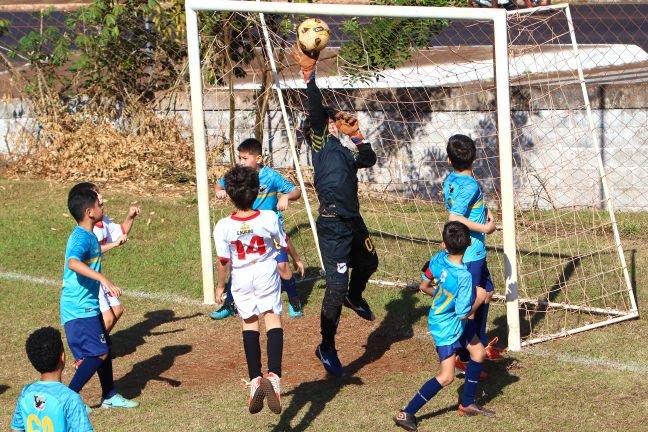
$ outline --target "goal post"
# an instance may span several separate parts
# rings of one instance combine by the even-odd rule
[[[614,210],[585,81],[592,63],[587,56],[601,57],[600,49],[588,46],[579,52],[567,4],[510,12],[503,9],[186,0],[186,10],[192,122],[196,161],[204,303],[214,303],[214,282],[211,226],[229,210],[220,202],[209,200],[209,185],[233,158],[233,144],[254,135],[262,142],[267,163],[300,185],[305,206],[292,205],[284,215],[287,230],[312,272],[322,267],[313,215],[316,202],[310,153],[301,127],[307,114],[303,79],[288,57],[297,24],[307,16],[324,17],[338,37],[355,37],[355,45],[339,39],[323,53],[318,64],[318,83],[327,105],[357,113],[363,132],[378,154],[376,167],[358,172],[362,212],[382,262],[371,283],[402,288],[417,282],[419,263],[439,249],[441,227],[447,219],[441,185],[449,170],[445,148],[448,137],[459,132],[470,136],[476,141],[478,154],[473,170],[489,206],[503,227],[487,240],[489,265],[496,286],[497,302],[506,306],[493,321],[496,335],[508,334],[508,346],[513,352],[527,345],[628,319],[638,315]],[[390,44],[405,43],[403,57],[364,74],[355,74],[375,53],[365,39],[376,35],[358,30],[378,24],[378,37]],[[217,161],[209,160],[215,148],[221,149]],[[398,40],[398,32],[404,34],[406,41]]]

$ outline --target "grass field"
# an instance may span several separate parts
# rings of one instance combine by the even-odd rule
[[[144,209],[125,247],[111,251],[104,261],[104,274],[125,289],[126,314],[113,333],[115,352],[115,377],[119,391],[142,402],[142,407],[132,411],[95,409],[90,420],[98,431],[210,430],[325,431],[374,431],[395,429],[390,418],[438,368],[437,358],[425,324],[430,299],[414,292],[371,285],[365,294],[379,317],[375,323],[364,322],[345,309],[341,322],[338,347],[347,371],[345,378],[327,378],[313,354],[319,335],[319,309],[323,292],[321,282],[299,285],[307,317],[298,320],[286,318],[282,415],[274,416],[266,410],[254,417],[246,413],[246,392],[240,380],[247,377],[237,318],[214,323],[207,316],[211,308],[200,305],[202,293],[198,243],[197,212],[192,193],[137,193],[106,189],[102,191],[107,200],[107,214],[120,221],[134,200]],[[420,431],[510,431],[642,431],[648,410],[645,392],[648,387],[648,348],[642,343],[648,330],[645,320],[635,320],[511,353],[504,362],[486,365],[490,377],[483,383],[480,401],[499,412],[495,419],[467,419],[456,416],[457,399],[463,380],[456,381],[420,410]],[[0,179],[0,395],[2,426],[8,430],[16,399],[23,385],[38,378],[24,354],[24,340],[31,331],[43,325],[59,326],[58,304],[66,238],[74,225],[65,204],[68,185],[37,181]],[[640,311],[647,300],[648,256],[644,249],[648,214],[619,214],[620,224],[635,283]],[[424,256],[397,263],[385,259],[386,273],[416,273]],[[296,232],[296,244],[307,256],[310,274],[317,273],[314,250],[307,237]],[[495,306],[491,309],[492,326],[503,339],[505,307]],[[411,238],[425,232],[424,223],[434,223],[439,212],[423,209],[417,230],[407,233]],[[100,403],[98,382],[94,378],[81,394],[91,406]],[[367,219],[382,217],[393,226],[388,209],[366,209]],[[73,373],[68,365],[63,380],[68,383]],[[300,218],[297,207],[287,217]],[[413,251],[399,250],[405,257]]]

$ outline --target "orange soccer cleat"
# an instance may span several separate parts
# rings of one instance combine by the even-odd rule
[[[499,348],[494,345],[499,341],[499,337],[494,337],[488,344],[485,348],[486,352],[486,358],[492,361],[499,361],[505,358],[503,354],[507,350],[504,348]]]

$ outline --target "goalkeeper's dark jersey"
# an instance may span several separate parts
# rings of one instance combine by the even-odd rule
[[[360,216],[358,193],[358,186],[357,169],[372,167],[376,162],[376,155],[369,143],[364,143],[357,146],[358,152],[355,156],[349,149],[341,144],[340,140],[328,133],[328,119],[322,104],[322,95],[316,84],[314,73],[307,85],[309,117],[312,131],[310,143],[312,152],[315,186],[320,204],[319,214],[334,215],[347,218]]]

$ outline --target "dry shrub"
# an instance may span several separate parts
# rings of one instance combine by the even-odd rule
[[[189,131],[174,118],[161,118],[149,111],[140,111],[135,118],[129,116],[128,127],[122,127],[129,132],[120,131],[109,120],[98,120],[79,113],[61,112],[38,116],[38,132],[24,130],[21,148],[14,149],[7,170],[7,174],[24,175],[31,177],[60,180],[76,180],[85,179],[111,181],[170,183],[193,183],[195,179],[194,151]],[[222,154],[224,144],[218,144],[209,151],[209,165],[215,176],[221,171],[215,163]]]

